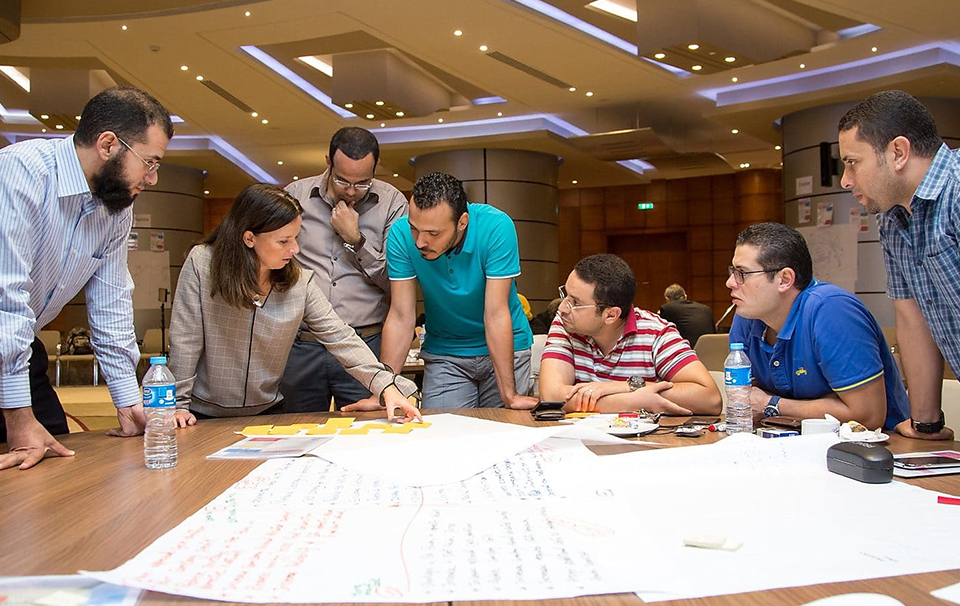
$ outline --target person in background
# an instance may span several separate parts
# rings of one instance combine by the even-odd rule
[[[797,418],[822,418],[828,413],[842,422],[856,421],[870,429],[894,429],[908,417],[909,406],[902,379],[879,326],[873,316],[856,296],[836,286],[813,278],[813,264],[806,242],[798,231],[782,224],[764,223],[749,227],[739,234],[727,282],[737,311],[729,335],[729,343],[743,342],[755,382],[750,399],[756,420],[781,415]]]
[[[294,257],[298,251],[297,237],[300,232],[302,209],[296,199],[280,188],[258,183],[242,190],[225,218],[203,243],[192,249],[181,271],[174,301],[170,331],[171,357],[169,366],[177,380],[177,422],[180,427],[195,424],[196,418],[253,415],[265,412],[280,412],[283,397],[279,384],[291,347],[302,325],[357,380],[375,395],[391,420],[398,408],[406,421],[421,417],[417,408],[406,399],[417,391],[413,384],[382,366],[361,338],[337,316],[311,271],[301,269]]]
[[[906,92],[893,90],[876,93],[847,112],[839,122],[839,149],[844,168],[841,182],[870,213],[878,213],[879,232],[887,278],[887,293],[894,303],[899,353],[909,391],[911,418],[898,431],[908,437],[935,440],[952,440],[955,432],[944,425],[942,406],[943,365],[944,357],[956,373],[960,368],[960,221],[960,155],[946,146],[929,111]]]
[[[628,264],[619,257],[609,254],[598,254],[580,260],[560,290],[559,316],[552,324],[541,361],[540,376],[540,396],[545,401],[565,401],[564,410],[587,412],[615,412],[643,410],[675,415],[718,414],[722,407],[721,395],[709,372],[674,326],[652,313],[633,306],[637,282]]]
[[[353,328],[375,355],[379,357],[382,328],[389,305],[388,296],[390,285],[386,270],[385,248],[388,231],[397,219],[407,214],[407,202],[403,194],[390,184],[374,178],[379,159],[379,144],[374,135],[361,127],[343,127],[332,136],[326,158],[327,170],[321,175],[293,181],[285,189],[299,201],[304,210],[301,243],[297,259],[305,268],[313,271],[315,281],[337,315]],[[303,330],[294,342],[281,385],[287,412],[326,411],[332,396],[338,410],[347,404],[372,396],[368,389],[352,377],[331,352],[308,330]]]
[[[664,319],[675,324],[682,337],[688,341],[691,347],[695,346],[700,336],[704,334],[713,334],[715,330],[712,310],[706,305],[688,299],[685,290],[681,285],[674,283],[666,288],[664,295],[666,301],[661,307],[658,314]]]
[[[152,95],[132,87],[114,87],[97,94],[84,107],[75,135],[60,139],[33,139],[0,149],[0,319],[0,409],[0,441],[6,441],[10,452],[0,456],[0,470],[16,466],[24,470],[40,462],[48,450],[58,456],[74,455],[52,436],[68,432],[65,413],[46,375],[48,357],[37,335],[82,289],[84,293],[93,348],[117,411],[119,427],[108,431],[108,435],[131,436],[142,434],[145,421],[136,370],[140,356],[134,331],[132,297],[133,285],[127,265],[127,239],[132,223],[131,205],[141,191],[157,183],[157,172],[174,129],[168,112]]]
[[[545,310],[534,316],[530,323],[532,331],[534,335],[541,334],[548,334],[551,325],[556,318],[558,309],[561,302],[561,298],[556,298],[550,302]]]
[[[532,387],[530,352],[532,336],[518,297],[514,278],[521,273],[516,230],[509,216],[489,204],[469,204],[461,182],[449,174],[433,173],[419,178],[414,187],[408,216],[396,221],[387,241],[387,255],[391,284],[391,305],[385,326],[381,358],[390,368],[401,368],[408,350],[416,316],[417,282],[422,291],[428,331],[421,357],[425,361],[423,403],[426,408],[501,407],[530,410],[538,401],[526,395]],[[348,410],[365,409],[360,403]]]

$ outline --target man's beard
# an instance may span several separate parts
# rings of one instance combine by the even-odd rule
[[[131,194],[130,185],[125,177],[122,164],[122,155],[117,155],[107,160],[99,172],[93,177],[92,192],[95,197],[100,200],[110,215],[114,215],[130,207],[133,203],[136,196]]]

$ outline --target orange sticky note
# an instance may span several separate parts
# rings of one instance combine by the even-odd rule
[[[249,426],[245,427],[241,433],[248,436],[259,435],[268,435],[273,427],[273,425],[261,425],[259,426]]]

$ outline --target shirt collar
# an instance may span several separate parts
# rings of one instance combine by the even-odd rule
[[[63,198],[88,194],[92,201],[92,194],[78,156],[74,141],[74,135],[54,142],[54,150],[57,169],[57,192],[59,198]]]
[[[958,161],[946,144],[942,144],[931,163],[923,179],[914,194],[914,199],[931,200],[937,199],[940,195],[949,178],[958,170]]]
[[[636,334],[638,331],[638,319],[635,307],[631,307],[626,320],[623,332],[622,337],[632,334]]]
[[[809,295],[813,288],[819,284],[819,280],[812,279],[810,283],[797,297],[793,303],[790,313],[783,327],[779,332],[777,336],[778,340],[784,339],[788,340],[792,338],[800,315],[799,309],[804,301]]]

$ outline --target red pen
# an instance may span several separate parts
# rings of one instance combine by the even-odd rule
[[[942,496],[938,496],[938,503],[943,504],[956,505],[960,505],[960,498],[940,495]]]

